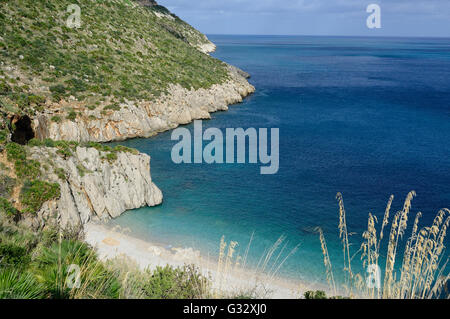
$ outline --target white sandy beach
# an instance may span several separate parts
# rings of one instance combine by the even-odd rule
[[[287,299],[300,298],[304,292],[310,290],[326,290],[325,286],[318,284],[297,282],[279,278],[271,278],[266,275],[247,269],[235,269],[225,274],[217,271],[218,263],[210,260],[192,248],[168,248],[133,237],[117,229],[113,229],[101,224],[91,223],[85,226],[85,241],[96,248],[101,259],[106,260],[122,257],[126,257],[132,260],[142,269],[148,268],[153,269],[157,266],[182,266],[186,264],[195,264],[203,274],[211,278],[213,287],[222,296],[230,296],[239,292],[244,293],[255,290],[257,296],[263,298]]]

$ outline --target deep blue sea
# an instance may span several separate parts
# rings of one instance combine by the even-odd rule
[[[254,239],[250,248],[250,260],[254,263],[283,234],[287,243],[284,253],[300,242],[300,247],[296,254],[289,258],[281,270],[280,275],[300,279],[325,282],[325,271],[318,235],[311,230],[317,226],[323,227],[335,273],[339,273],[343,262],[338,230],[338,205],[335,198],[337,192],[342,192],[344,199],[353,252],[359,250],[369,211],[381,221],[389,196],[395,195],[391,215],[401,208],[408,192],[415,189],[417,196],[413,201],[410,223],[418,210],[423,213],[422,226],[429,225],[440,208],[450,207],[450,39],[333,37],[231,36],[209,36],[218,47],[213,56],[243,69],[251,74],[250,82],[256,87],[256,92],[241,104],[230,107],[229,111],[212,114],[212,120],[203,122],[203,127],[232,128],[280,128],[280,170],[276,175],[259,175],[260,164],[173,164],[170,154],[174,142],[170,131],[148,139],[134,139],[120,143],[151,155],[151,172],[153,180],[163,190],[164,202],[161,206],[130,211],[111,223],[131,228],[134,236],[177,247],[193,247],[214,258],[218,254],[220,238],[237,241],[242,255],[254,231]],[[360,262],[359,256],[354,259],[355,269]],[[192,124],[185,126],[192,130]]]

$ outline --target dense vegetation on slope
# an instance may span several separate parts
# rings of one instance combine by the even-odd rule
[[[199,51],[194,47],[206,42],[207,38],[161,6],[145,7],[129,0],[55,0],[51,1],[37,0],[0,0],[0,106],[5,111],[17,114],[32,114],[43,111],[45,101],[49,99],[55,102],[73,96],[91,109],[101,105],[110,104],[112,109],[125,99],[132,100],[151,100],[163,93],[171,83],[178,84],[186,88],[207,88],[216,83],[221,83],[228,78],[226,68],[223,63]],[[66,25],[71,13],[66,11],[70,4],[77,4],[81,10],[81,27],[72,29]]]

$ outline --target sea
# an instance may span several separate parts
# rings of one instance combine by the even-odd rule
[[[412,201],[409,224],[413,222],[416,213],[422,212],[420,227],[430,226],[439,210],[450,206],[450,38],[408,38],[209,35],[218,48],[212,56],[243,69],[251,75],[249,80],[256,88],[256,92],[239,104],[230,106],[227,112],[212,113],[211,120],[203,121],[203,128],[244,128],[279,128],[279,171],[272,175],[260,175],[261,163],[207,164],[177,164],[172,161],[171,152],[177,141],[172,140],[170,131],[148,138],[133,139],[111,145],[121,144],[151,155],[151,178],[163,192],[164,202],[160,206],[142,208],[127,212],[110,223],[129,230],[130,235],[169,247],[194,248],[213,260],[218,258],[221,238],[227,243],[238,242],[233,256],[245,257],[246,267],[253,267],[288,279],[326,284],[326,273],[317,227],[323,230],[334,275],[337,281],[344,281],[344,258],[342,241],[339,235],[339,207],[336,196],[339,191],[344,198],[353,272],[366,273],[359,252],[370,213],[378,218],[376,227],[379,232],[389,196],[394,195],[390,219],[401,209],[408,192],[415,191],[417,195]],[[389,224],[381,244],[380,267],[384,269]],[[398,245],[404,246],[410,234],[410,226]],[[193,124],[183,126],[193,132]],[[401,263],[400,255],[396,264],[397,270]]]

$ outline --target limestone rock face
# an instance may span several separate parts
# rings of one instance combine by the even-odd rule
[[[109,161],[105,158],[103,153],[94,148],[77,147],[72,156],[65,159],[57,155],[55,148],[36,147],[32,149],[32,158],[42,162],[47,161],[53,169],[49,169],[45,179],[52,182],[59,182],[61,194],[59,199],[46,202],[35,216],[28,216],[24,222],[35,228],[41,228],[47,225],[58,225],[64,228],[82,227],[90,221],[105,221],[119,216],[125,211],[142,207],[159,205],[162,201],[162,193],[152,181],[150,173],[150,157],[145,154],[135,154],[128,152],[118,152],[116,161]],[[65,180],[61,180],[54,172],[54,168],[63,169],[66,176]]]
[[[212,112],[228,110],[228,105],[242,102],[244,97],[254,92],[255,88],[248,83],[243,73],[236,68],[229,67],[230,78],[226,83],[213,85],[210,89],[187,90],[178,85],[170,86],[169,93],[152,102],[133,102],[129,101],[121,106],[120,110],[101,114],[101,110],[83,110],[83,115],[73,120],[64,119],[59,122],[51,121],[52,113],[43,113],[33,118],[33,127],[38,139],[50,138],[54,140],[89,141],[101,142],[118,141],[138,137],[150,137],[160,132],[175,128],[181,124],[186,124],[197,119],[209,119]]]
[[[197,46],[197,49],[204,53],[210,53],[215,51],[216,49],[216,45],[208,40],[208,42]]]

